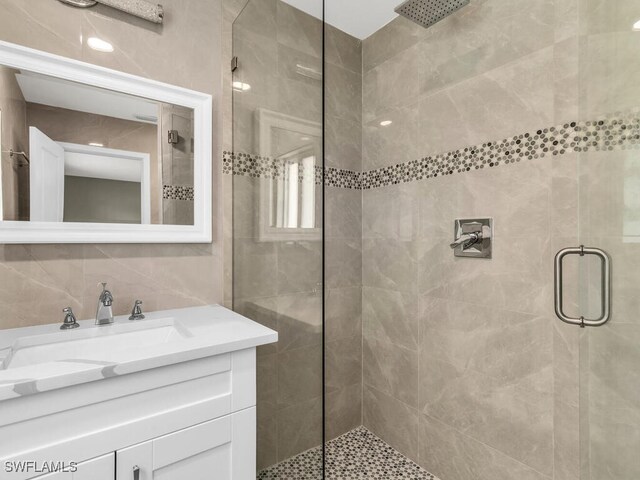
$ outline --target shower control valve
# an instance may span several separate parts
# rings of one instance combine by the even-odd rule
[[[487,258],[491,258],[492,252],[492,218],[485,218],[483,219],[459,219],[455,221],[454,236],[454,241],[450,245],[456,257]]]

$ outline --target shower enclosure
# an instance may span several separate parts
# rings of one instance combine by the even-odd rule
[[[228,163],[233,170],[234,266],[234,310],[279,332],[279,343],[259,349],[257,363],[258,471],[314,448],[308,467],[309,478],[322,478],[323,412],[323,144],[322,21],[279,1],[250,0],[233,23],[233,54],[237,61],[233,77],[233,154],[228,154]],[[322,12],[321,0],[317,1]]]
[[[234,73],[234,151],[225,153],[225,169],[234,182],[234,309],[280,332],[278,344],[261,349],[258,360],[258,474],[260,478],[402,478],[409,468],[414,478],[450,480],[635,480],[640,478],[640,322],[635,316],[640,306],[640,10],[637,0],[533,0],[525,3],[508,0],[412,1],[401,12],[425,26],[394,16],[362,40],[336,28],[341,2],[323,0],[333,17],[324,21],[322,0],[306,14],[282,0],[249,0],[233,25]],[[493,219],[492,258],[456,257],[448,245],[454,241],[454,221],[462,219]],[[598,319],[608,310],[609,319],[601,327],[564,324],[554,310],[555,288],[562,286],[563,313],[570,318]],[[564,257],[561,279],[554,281],[554,256],[567,247],[577,254]],[[603,270],[603,259],[610,261],[610,278]]]

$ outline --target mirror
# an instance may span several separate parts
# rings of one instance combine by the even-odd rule
[[[269,178],[261,179],[259,207],[260,211],[258,241],[269,241],[319,240],[321,236],[322,212],[322,127],[319,123],[264,109],[257,109],[255,119],[259,139],[259,151],[272,161],[271,169],[276,173]]]
[[[211,96],[55,56],[18,46],[0,42],[0,98],[1,204],[0,241],[15,243],[84,241],[117,242],[175,242],[211,241]]]

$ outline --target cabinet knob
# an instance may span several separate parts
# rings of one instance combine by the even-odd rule
[[[140,480],[140,467],[138,467],[137,465],[133,467],[133,480]]]

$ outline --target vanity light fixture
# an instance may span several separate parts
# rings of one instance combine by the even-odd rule
[[[114,48],[112,44],[106,41],[96,37],[90,37],[87,41],[87,45],[92,49],[100,52],[104,52],[109,53],[114,51]]]
[[[391,125],[393,122],[390,120],[386,120],[381,122],[380,121],[380,125],[384,127]]]
[[[640,19],[634,23],[633,28],[634,31],[640,31]]]
[[[237,91],[243,92],[247,91],[251,89],[251,85],[238,81],[234,81],[232,85],[233,85],[233,89]]]

